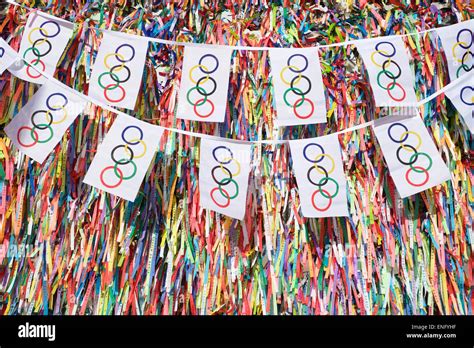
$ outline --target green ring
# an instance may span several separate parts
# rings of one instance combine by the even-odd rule
[[[329,177],[323,177],[318,183],[319,187],[319,191],[323,197],[328,198],[333,198],[338,194],[339,190],[339,186],[338,184],[333,178]],[[336,186],[336,192],[331,196],[327,196],[322,189],[323,184],[321,183],[323,180],[332,181]]]
[[[200,90],[204,92],[206,92],[206,90],[204,88],[197,86],[193,87],[187,92],[187,99],[188,103],[194,106],[195,104],[190,101],[190,93],[194,90]],[[205,95],[204,94],[204,98],[202,102],[197,104],[196,106],[200,106],[206,103],[207,101],[207,96]]]
[[[103,73],[99,75],[98,79],[98,83],[99,85],[102,89],[106,89],[106,87],[102,84],[101,79],[104,76],[102,75],[106,75],[106,74],[111,76],[114,75],[118,80],[118,76],[115,74],[111,72],[103,72]],[[114,87],[108,88],[108,90],[112,90],[116,89],[119,85],[119,83],[113,80],[116,84]]]
[[[234,179],[229,179],[229,182],[233,182],[235,186],[236,190],[236,194],[235,192],[234,196],[229,197],[229,199],[233,199],[237,197],[239,193],[239,189],[238,185]],[[222,191],[221,186],[222,185],[218,184],[219,191],[225,199],[226,198],[227,198]]]
[[[28,51],[32,50],[34,53],[36,57],[36,63],[31,65],[38,65],[39,61],[41,60],[39,56],[40,54],[39,49],[38,49],[34,47],[31,47],[26,50],[25,51],[23,55],[23,59],[26,59],[26,55]],[[26,62],[24,63],[29,66],[31,62],[30,63]],[[38,53],[35,53],[36,52]]]
[[[52,138],[54,134],[52,129],[50,125],[46,124],[38,124],[38,126],[45,127],[47,128],[42,129],[40,130],[49,129],[50,133],[50,137],[45,140],[39,140],[39,135],[37,142],[40,143],[45,143],[49,142]],[[34,130],[37,128],[32,127],[30,134],[33,140],[35,141],[34,132]]]
[[[433,162],[430,156],[427,154],[423,152],[417,152],[413,154],[412,154],[409,160],[410,164],[410,168],[414,171],[418,173],[422,173],[424,172],[423,170],[419,170],[414,167],[413,168],[413,163],[411,163],[414,156],[424,155],[428,159],[430,163],[428,167],[424,170],[427,171],[431,169]]]
[[[380,77],[383,72],[395,81],[394,74],[391,72],[386,70],[382,70],[378,73],[377,78],[377,83],[379,86],[381,88],[385,90],[391,90],[395,88],[395,83],[392,83],[392,87],[391,88],[383,87],[380,82]],[[391,75],[393,76],[390,76]]]
[[[123,180],[127,180],[130,179],[135,176],[135,175],[137,171],[137,166],[134,162],[133,160],[129,162],[126,164],[131,163],[133,165],[134,169],[132,174],[127,177],[122,177]],[[118,163],[115,163],[114,168],[114,173],[120,180],[120,176],[118,174],[117,169]],[[125,158],[124,160],[126,160]],[[122,161],[121,159],[120,161]]]
[[[468,66],[464,64],[460,64],[462,65],[457,69],[456,76],[458,79],[460,75],[460,69],[463,68],[465,72],[469,72],[471,70],[467,70],[465,69],[469,67]]]
[[[301,97],[301,100],[298,106],[297,104],[296,107],[298,107],[302,105],[305,99],[305,97],[302,91],[298,88],[294,87],[290,87],[285,91],[283,96],[285,104],[290,107],[292,107],[294,106],[289,103],[288,102],[286,98],[289,91],[297,91],[302,94],[300,95],[296,94]]]

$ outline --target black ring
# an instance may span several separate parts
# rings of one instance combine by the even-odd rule
[[[397,62],[390,60],[385,60],[382,65],[383,70],[382,71],[387,77],[393,80],[394,80],[398,79],[401,75],[401,69]],[[398,73],[396,76],[392,77],[387,74],[388,71],[390,71],[391,74],[393,72],[389,70],[387,70],[385,68],[386,63],[393,64],[395,64],[396,65],[398,69]]]
[[[213,158],[219,163],[224,164],[229,164],[232,160],[234,158],[233,153],[228,147],[224,146],[216,146],[218,147],[214,148],[212,154],[213,154]],[[215,154],[215,150],[222,148],[228,151],[230,151],[229,152],[231,156],[229,160],[225,162],[222,162],[218,160]]]
[[[456,38],[459,43],[459,45],[461,48],[468,49],[472,46],[474,39],[474,33],[470,30],[466,28],[464,28],[459,31]],[[463,46],[460,37],[461,33],[463,32],[466,31],[470,33],[471,41],[469,45],[467,46]]]
[[[402,145],[404,146],[399,146],[396,152],[396,155],[399,162],[405,165],[411,165],[416,162],[416,161],[418,158],[418,152],[414,146],[407,144]],[[405,162],[401,160],[400,154],[400,150],[404,148],[404,147],[408,147],[412,149],[415,156],[412,154],[410,158],[414,157],[414,159],[410,162]]]
[[[398,125],[404,128],[406,133],[407,132],[408,132],[408,128],[404,125],[402,123],[396,122],[394,123],[392,123],[388,129],[388,135],[393,142],[400,143],[404,142],[408,137],[408,133],[405,134],[405,135],[404,139],[400,140],[396,140],[392,137],[391,132],[392,127],[396,125]]]
[[[297,75],[292,79],[291,84],[292,92],[300,96],[303,96],[310,92],[312,85],[310,79],[304,75]],[[298,92],[298,90],[302,90],[294,87],[294,81],[299,78],[303,78],[306,79],[308,83],[308,87],[307,91],[303,92]]]
[[[31,117],[31,122],[36,129],[44,130],[50,127],[53,121],[53,115],[47,111],[45,110],[36,110]],[[50,115],[50,119],[48,124],[45,126],[38,126],[35,122],[35,115],[39,113],[45,113]]]
[[[206,74],[210,74],[215,72],[218,69],[219,65],[219,61],[216,56],[215,56],[211,54],[206,54],[202,56],[199,61],[199,67],[202,72]],[[211,57],[215,59],[216,63],[216,65],[214,69],[209,71],[204,71],[202,67],[203,66],[202,62],[205,57]]]
[[[131,75],[130,69],[125,65],[114,65],[110,70],[110,75],[112,80],[118,83],[124,83],[128,81],[130,79]],[[117,74],[113,73],[113,72],[115,68],[124,68],[126,69],[128,74],[126,79],[122,80],[116,77],[113,76]]]
[[[292,72],[299,73],[300,73],[304,71],[308,68],[308,60],[304,55],[300,54],[294,54],[290,56],[287,61],[287,66],[288,64],[289,68]],[[297,70],[293,69],[291,63],[290,63],[292,58],[298,56],[302,57],[305,61],[305,65],[303,69]]]
[[[119,46],[118,46],[115,51],[116,57],[119,62],[124,63],[129,62],[134,59],[135,55],[135,51],[134,47],[129,44],[123,44]],[[127,46],[132,50],[132,56],[128,59],[124,59],[122,60],[119,55],[118,50],[119,52],[120,48],[124,47]]]
[[[43,57],[47,55],[51,52],[52,48],[52,45],[48,40],[44,39],[38,39],[32,43],[32,51],[35,56],[39,58]],[[41,41],[46,43],[50,46],[49,47],[45,54],[36,53],[36,51],[39,52],[41,51],[35,46],[38,41]]]
[[[474,65],[474,54],[468,50],[463,55],[461,61],[461,67],[467,72],[471,71],[473,69]],[[471,66],[470,67],[466,64],[464,63],[466,55],[471,55],[469,56],[473,57],[473,62],[471,62]],[[468,69],[465,68],[467,65]]]
[[[232,173],[230,171],[227,167],[221,166],[216,166],[212,168],[211,174],[213,179],[216,184],[223,186],[224,186],[228,185],[231,181],[233,177]],[[227,181],[224,183],[221,182],[216,179],[214,172],[217,169],[224,169],[228,172],[229,176],[229,178],[222,179]]]
[[[133,160],[134,156],[133,150],[125,145],[118,145],[112,150],[111,155],[111,157],[114,162],[119,165],[125,165],[129,163]],[[130,151],[130,159],[125,161],[126,162],[117,161],[115,158],[114,154],[117,149],[119,148],[122,147],[127,148],[128,151]]]
[[[217,86],[216,81],[210,76],[204,76],[200,78],[199,79],[196,85],[198,93],[204,96],[208,96],[213,94],[216,90]],[[212,80],[213,84],[214,82],[214,87],[212,91],[208,93],[207,92],[204,88],[200,86],[200,82],[204,79],[207,79]],[[206,91],[206,93],[202,92],[201,89],[205,91]]]
[[[394,56],[396,52],[395,46],[390,42],[386,41],[382,41],[378,43],[377,43],[375,47],[375,50],[381,55],[385,57],[390,58]],[[390,55],[386,55],[386,54],[378,50],[379,45],[384,44],[388,44],[392,47],[393,53]]]
[[[311,174],[310,174],[313,169],[316,169],[314,165],[310,167],[310,168],[307,172],[307,178],[309,182],[316,186],[321,187],[325,185],[329,180],[328,174],[326,169],[323,167],[318,165],[317,167],[321,169],[325,172],[325,178],[322,179],[325,179],[324,183],[317,183],[313,182],[311,178]]]
[[[56,111],[60,110],[68,104],[68,100],[66,96],[62,93],[58,93],[60,92],[56,93],[53,93],[47,98],[46,103],[47,107],[51,110]],[[56,95],[57,95],[58,95],[64,98],[64,102],[62,106],[58,108],[56,108],[57,104],[56,104],[52,106],[50,104],[50,98]]]

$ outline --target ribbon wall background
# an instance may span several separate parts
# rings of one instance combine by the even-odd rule
[[[455,179],[436,190],[429,190],[404,201],[399,198],[370,128],[340,135],[350,192],[351,218],[305,219],[300,216],[294,175],[290,170],[288,145],[264,145],[254,152],[250,200],[244,223],[210,212],[200,216],[195,196],[198,175],[199,139],[173,133],[164,136],[161,149],[134,204],[94,192],[81,182],[100,141],[116,116],[93,106],[78,119],[43,166],[27,161],[11,148],[6,137],[1,144],[5,171],[1,200],[3,257],[2,280],[5,313],[119,313],[340,314],[472,313],[472,177],[469,153],[472,135],[460,125],[459,115],[445,98],[438,98],[422,107],[422,114]],[[457,19],[450,7],[442,9],[417,3],[418,13],[407,7],[404,12],[385,6],[349,3],[347,7],[328,3],[330,10],[299,3],[270,7],[258,2],[223,6],[219,11],[203,8],[200,3],[154,4],[154,18],[142,8],[122,3],[95,9],[90,3],[72,15],[57,5],[52,13],[80,23],[58,66],[56,78],[75,89],[86,92],[90,68],[98,49],[100,32],[92,29],[94,25],[116,29],[131,28],[137,33],[171,39],[227,44],[243,43],[256,46],[305,46],[343,41],[347,38],[366,36],[368,28],[378,35],[418,30],[471,18],[468,10],[455,3]],[[336,131],[368,121],[386,111],[374,108],[362,63],[352,47],[336,47],[322,50],[323,78],[328,96],[328,125],[291,126],[276,133],[273,127],[275,117],[270,93],[268,51],[233,51],[228,111],[224,124],[206,124],[175,119],[173,114],[184,48],[150,44],[136,115],[152,123],[238,139],[306,138]],[[443,55],[439,53],[438,42],[425,35],[405,39],[415,60],[416,88],[422,99],[448,82]],[[2,123],[7,123],[38,88],[4,74],[1,78],[2,102]],[[20,8],[9,6],[1,23],[3,38],[14,32],[11,46],[18,45],[25,19]],[[27,257],[13,257],[6,251],[20,245],[29,248]],[[341,23],[328,26],[329,19]]]

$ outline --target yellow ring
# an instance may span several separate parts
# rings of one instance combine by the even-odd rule
[[[109,70],[111,70],[111,67],[108,65],[107,60],[110,58],[108,57],[115,56],[120,58],[123,60],[125,60],[123,56],[123,55],[116,53],[108,53],[104,58],[104,63],[105,67]],[[118,69],[114,70],[116,71],[119,71],[123,69],[125,65],[125,63],[121,63],[121,64]]]
[[[413,131],[404,131],[400,136],[400,141],[406,136],[404,135],[412,134],[416,136],[418,140],[418,143],[416,147],[414,148],[417,150],[419,149],[422,143],[421,136],[417,133]],[[410,152],[414,152],[413,150],[409,148],[404,144],[402,142],[401,147],[404,149]]]
[[[208,71],[208,69],[204,66],[199,64],[194,66],[189,70],[189,78],[192,83],[197,84],[197,81],[194,80],[192,76],[193,73],[195,69],[200,67],[206,71],[207,73]],[[209,79],[209,75],[207,75],[205,79],[203,81],[204,83],[208,81]]]
[[[43,35],[41,36],[49,36],[48,32],[44,28],[36,27],[29,32],[28,36],[28,40],[31,45],[33,45],[33,40],[31,38],[32,33],[36,31],[41,31],[39,32]],[[48,41],[45,39],[43,39],[43,41]],[[47,34],[44,34],[45,33]]]
[[[135,152],[133,157],[136,158],[141,158],[145,155],[147,151],[147,147],[145,142],[143,140],[137,139],[131,139],[133,140],[129,140],[129,142],[139,142],[143,147],[143,152],[139,155],[135,155]],[[125,149],[129,150],[129,144],[125,144]],[[138,145],[137,143],[136,145]]]
[[[54,105],[53,108],[61,108],[63,112],[63,118],[58,121],[52,122],[52,124],[59,124],[65,121],[68,115],[67,112],[66,108],[63,106],[58,105]]]
[[[324,154],[319,154],[319,155],[315,157],[314,161],[318,161],[319,158],[324,156],[328,158],[332,163],[332,165],[331,170],[327,171],[327,173],[323,171],[320,170],[318,165],[319,161],[318,163],[314,163],[314,166],[316,170],[317,171],[321,174],[325,174],[324,175],[328,174],[328,175],[332,173],[335,169],[335,162],[333,158],[333,157],[328,154],[322,153]]]
[[[285,83],[287,85],[291,86],[291,82],[289,82],[283,77],[283,73],[288,69],[292,68],[294,69],[298,69],[298,67],[293,66],[289,65],[291,66],[286,66],[282,69],[280,73],[280,77],[283,83]],[[294,84],[298,84],[302,77],[302,75],[300,72],[299,75],[297,79]]]
[[[375,50],[371,55],[371,60],[373,63],[375,65],[380,68],[383,68],[383,65],[378,64],[374,59],[374,55],[377,53],[382,53],[388,55],[388,52],[381,50]],[[388,58],[388,62],[389,62],[387,67],[389,67],[391,63],[391,58],[386,57],[384,58]]]
[[[462,44],[465,45],[467,45],[467,43],[463,42],[457,42],[453,45],[452,50],[453,57],[457,62],[462,63],[462,58],[460,59],[458,59],[456,54],[455,51],[456,47]],[[471,51],[469,50],[468,50],[469,52]]]
[[[235,162],[237,169],[236,173],[231,173],[232,176],[238,176],[240,174],[241,168],[240,163],[234,158],[230,158],[221,160],[223,162],[228,162],[229,160]],[[223,163],[219,163],[219,165],[222,171],[224,172],[223,169]],[[230,170],[229,171],[230,173]]]

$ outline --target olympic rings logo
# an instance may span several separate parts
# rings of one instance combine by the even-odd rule
[[[137,126],[131,125],[133,126],[128,126],[122,131],[121,138],[125,144],[118,145],[113,148],[110,154],[111,158],[115,165],[107,166],[101,171],[100,178],[102,185],[108,188],[115,188],[121,185],[124,180],[128,180],[134,177],[137,172],[137,165],[134,160],[144,157],[147,151],[147,146],[143,139],[143,130]],[[105,179],[105,174],[110,171],[111,171],[118,180],[116,183],[107,183]],[[138,131],[138,136],[134,135],[134,130]]]
[[[401,77],[402,71],[400,65],[392,59],[396,53],[396,48],[391,42],[385,41],[381,41],[375,46],[375,50],[371,55],[371,60],[374,65],[382,69],[377,75],[377,83],[379,87],[386,91],[392,100],[399,102],[403,101],[406,97],[406,92],[402,85],[397,82],[397,79]],[[383,57],[384,61],[381,63],[377,62],[376,55]],[[394,93],[397,88],[400,93]]]
[[[471,49],[473,47],[474,39],[474,33],[469,29],[465,28],[460,30],[457,34],[456,38],[457,42],[453,45],[452,49],[452,53],[455,63],[460,63],[460,65],[456,72],[456,77],[459,77],[462,71],[469,72],[474,68],[474,55]]]
[[[122,101],[126,96],[126,90],[120,85],[130,80],[131,76],[130,68],[125,63],[131,62],[135,57],[135,48],[129,44],[122,44],[116,48],[115,52],[107,54],[104,58],[104,66],[109,70],[99,75],[98,80],[98,84],[103,90],[104,96],[107,101],[111,103],[117,103]],[[114,90],[119,91],[118,95],[110,96]],[[110,64],[111,59],[115,60],[115,66]]]
[[[308,143],[303,150],[303,155],[305,159],[314,164],[307,170],[307,178],[309,182],[318,188],[313,193],[311,197],[311,202],[315,210],[322,212],[326,211],[331,207],[333,199],[339,192],[339,183],[329,175],[334,172],[336,164],[334,158],[325,152],[324,148],[320,144],[314,143]],[[327,200],[326,206],[320,207],[317,205],[315,200],[318,193]],[[310,147],[315,147],[319,149],[320,154],[313,156],[309,156],[307,152]],[[331,195],[330,191],[334,192]],[[330,188],[332,185],[332,190]]]
[[[300,119],[309,119],[313,114],[315,109],[313,101],[305,97],[311,90],[312,86],[311,80],[306,76],[302,74],[308,67],[308,60],[303,54],[293,54],[287,59],[287,64],[280,72],[280,78],[283,83],[290,87],[284,92],[283,97],[284,101],[287,106],[292,108],[294,115]],[[310,111],[304,114],[297,108],[301,108],[305,103],[309,104]],[[289,71],[295,74],[290,81],[285,78],[285,73]],[[292,59],[296,61],[298,57],[303,59],[303,65],[301,66],[296,63],[292,63]],[[288,95],[291,91],[294,100],[290,101],[288,99]]]
[[[219,164],[212,168],[211,173],[212,178],[217,185],[217,186],[210,191],[210,196],[213,202],[220,208],[225,208],[229,206],[232,200],[236,198],[239,194],[239,186],[234,178],[240,174],[241,168],[240,162],[235,159],[232,151],[227,146],[218,146],[213,149],[212,153],[214,160]],[[225,203],[221,203],[214,197],[217,192],[225,199]],[[226,153],[225,157],[218,156],[218,152]],[[233,189],[232,192],[228,186],[228,185],[232,183]],[[234,168],[234,171],[230,170]]]
[[[194,113],[201,118],[208,118],[214,113],[215,107],[213,102],[209,98],[217,89],[217,81],[210,75],[216,72],[219,66],[219,60],[214,54],[205,54],[200,59],[198,64],[193,66],[189,71],[189,79],[195,86],[189,89],[186,96],[188,103],[193,106]],[[204,63],[208,61],[213,60],[210,65]]]
[[[67,97],[61,93],[53,93],[47,98],[46,103],[48,110],[37,110],[32,114],[30,120],[33,127],[25,126],[20,127],[17,132],[17,142],[23,147],[27,148],[32,147],[39,143],[47,143],[53,138],[54,133],[52,125],[60,124],[64,122],[68,116],[66,108],[68,101]],[[55,121],[55,115],[52,113],[57,111],[61,111],[61,118]],[[28,142],[23,139],[25,132],[28,134],[31,139],[28,139]],[[63,99],[60,101],[57,99]]]
[[[48,55],[52,50],[52,44],[48,39],[58,36],[61,31],[60,26],[56,22],[48,20],[44,22],[38,27],[33,28],[29,33],[27,39],[31,46],[23,52],[23,57],[27,62],[26,73],[30,78],[35,79],[41,77],[41,73],[36,74],[32,73],[30,69],[32,65],[36,67],[41,66],[41,71],[45,72],[46,66],[42,59],[44,57]],[[33,37],[36,32],[41,36],[34,41]],[[32,54],[35,57],[28,60],[27,55]]]
[[[429,172],[433,163],[432,159],[428,153],[418,151],[422,144],[422,140],[420,134],[414,131],[409,131],[405,125],[397,122],[390,125],[388,129],[388,137],[394,142],[400,144],[396,152],[397,160],[402,164],[410,167],[405,174],[405,179],[411,186],[418,187],[425,185],[428,181],[430,177]],[[412,173],[424,174],[424,178],[421,182],[415,183],[411,178]],[[402,127],[404,131],[400,135],[398,139],[392,134],[392,129],[396,126]],[[423,156],[428,162],[428,166],[423,166],[420,164],[414,164]],[[414,145],[408,144],[407,141],[410,135],[415,136],[417,143]],[[403,156],[402,155],[402,151],[409,154]]]
[[[460,94],[460,98],[463,103],[469,106],[474,106],[474,88],[469,86],[466,86],[462,88]],[[471,92],[471,99],[469,102],[469,97],[464,95],[468,93],[465,92],[470,90]]]

